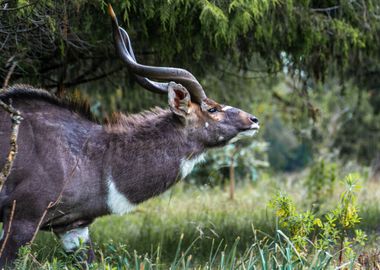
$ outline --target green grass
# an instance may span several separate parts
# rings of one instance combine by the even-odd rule
[[[303,269],[307,268],[312,269],[326,269],[331,266],[333,256],[322,251],[315,250],[307,257],[300,255],[289,240],[281,231],[277,231],[273,238],[264,234],[257,238],[257,231],[253,231],[255,236],[250,246],[243,251],[239,251],[240,242],[240,238],[235,239],[234,243],[230,245],[225,244],[224,241],[216,242],[214,239],[205,259],[200,261],[191,253],[192,249],[197,243],[203,240],[198,236],[190,245],[186,247],[183,242],[183,234],[178,240],[176,250],[171,260],[167,261],[163,260],[161,256],[162,249],[158,246],[156,249],[142,255],[135,251],[131,253],[126,246],[109,243],[105,249],[108,255],[100,251],[101,259],[97,262],[91,265],[84,265],[90,269],[181,269]],[[50,262],[41,263],[36,260],[33,254],[30,250],[24,250],[24,254],[18,262],[17,269],[64,269],[73,269],[80,267],[80,263],[75,259],[75,256],[69,256],[62,254],[58,254],[58,259],[55,258]],[[349,261],[346,265],[351,264]]]
[[[214,242],[223,240],[223,244],[232,245],[238,236],[241,239],[239,249],[244,250],[250,246],[253,238],[252,225],[267,232],[274,231],[274,217],[265,210],[265,203],[257,199],[259,195],[252,188],[239,190],[239,197],[234,201],[228,200],[226,192],[216,189],[209,190],[189,189],[184,190],[184,186],[178,186],[172,191],[141,205],[133,212],[124,216],[109,216],[98,219],[91,227],[91,237],[98,247],[108,255],[107,246],[111,243],[116,246],[123,246],[132,252],[136,250],[139,254],[155,251],[159,245],[161,249],[161,258],[166,261],[170,261],[177,248],[178,242],[183,233],[182,246],[186,247],[190,246],[194,239],[199,239],[194,247],[194,251],[198,251],[197,258],[204,261],[209,255],[206,251],[210,250]],[[42,233],[36,241],[36,250],[40,250],[41,256],[49,255],[39,249],[47,243],[55,245],[45,248],[48,253],[55,248],[56,242],[50,233]]]
[[[124,216],[109,216],[98,219],[90,228],[90,233],[94,243],[98,260],[89,268],[94,269],[169,269],[245,269],[333,269],[336,265],[337,255],[317,250],[311,246],[307,253],[299,254],[283,232],[277,228],[273,213],[267,206],[268,201],[278,188],[289,193],[299,205],[307,205],[301,182],[296,181],[291,185],[286,182],[273,181],[267,178],[254,185],[243,185],[236,190],[236,200],[232,201],[228,199],[227,192],[217,188],[197,188],[181,183],[164,195],[142,204],[133,212]],[[20,260],[17,269],[70,269],[79,266],[75,256],[63,254],[58,240],[49,233],[40,233],[32,247],[32,251],[26,250]],[[378,228],[380,221],[380,204],[376,194],[379,184],[369,183],[363,189],[360,198],[363,219],[359,227],[365,230],[370,237],[366,248],[371,249],[379,245]],[[338,191],[325,203],[327,208],[335,204],[340,192]],[[348,269],[352,262],[348,260]],[[363,250],[357,250],[358,254]]]

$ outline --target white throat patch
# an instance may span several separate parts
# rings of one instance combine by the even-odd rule
[[[197,157],[188,159],[184,158],[181,161],[180,168],[181,178],[185,178],[191,172],[195,166],[197,164],[204,161],[204,153],[203,153],[198,156]]]
[[[124,195],[118,191],[113,181],[111,176],[109,176],[107,180],[108,182],[108,188],[107,201],[107,205],[111,213],[121,215],[125,214],[131,211],[135,208],[135,205],[128,200],[125,195]]]
[[[85,227],[81,228],[76,228],[61,234],[60,235],[63,247],[66,252],[72,252],[79,248],[81,244],[81,243],[85,243],[89,241],[89,232],[88,227]]]

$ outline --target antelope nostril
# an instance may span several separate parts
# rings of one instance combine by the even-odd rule
[[[249,117],[250,121],[252,121],[254,123],[258,124],[259,122],[259,121],[256,117],[252,116]]]

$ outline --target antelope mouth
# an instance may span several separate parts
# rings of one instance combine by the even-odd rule
[[[249,130],[259,130],[260,127],[258,123],[254,123],[250,125],[252,126],[249,127]]]
[[[255,134],[259,129],[260,128],[259,124],[255,123],[254,123],[249,126],[249,127],[241,129],[239,133],[240,134],[247,132],[250,132],[255,131]]]
[[[253,123],[247,128],[245,128],[241,129],[239,133],[233,138],[229,141],[229,143],[233,143],[242,139],[249,138],[249,137],[253,137],[258,131],[260,127],[257,123]]]
[[[251,137],[253,136],[258,132],[259,128],[259,127],[252,127],[254,128],[250,128],[240,132],[235,138],[239,138],[238,139],[246,137]]]

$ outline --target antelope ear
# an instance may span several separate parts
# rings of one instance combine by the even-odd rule
[[[191,102],[191,98],[189,93],[186,88],[181,85],[182,84],[177,84],[173,82],[170,82],[168,86],[168,98],[169,106],[172,112],[181,117],[185,118],[189,113],[190,106]]]

